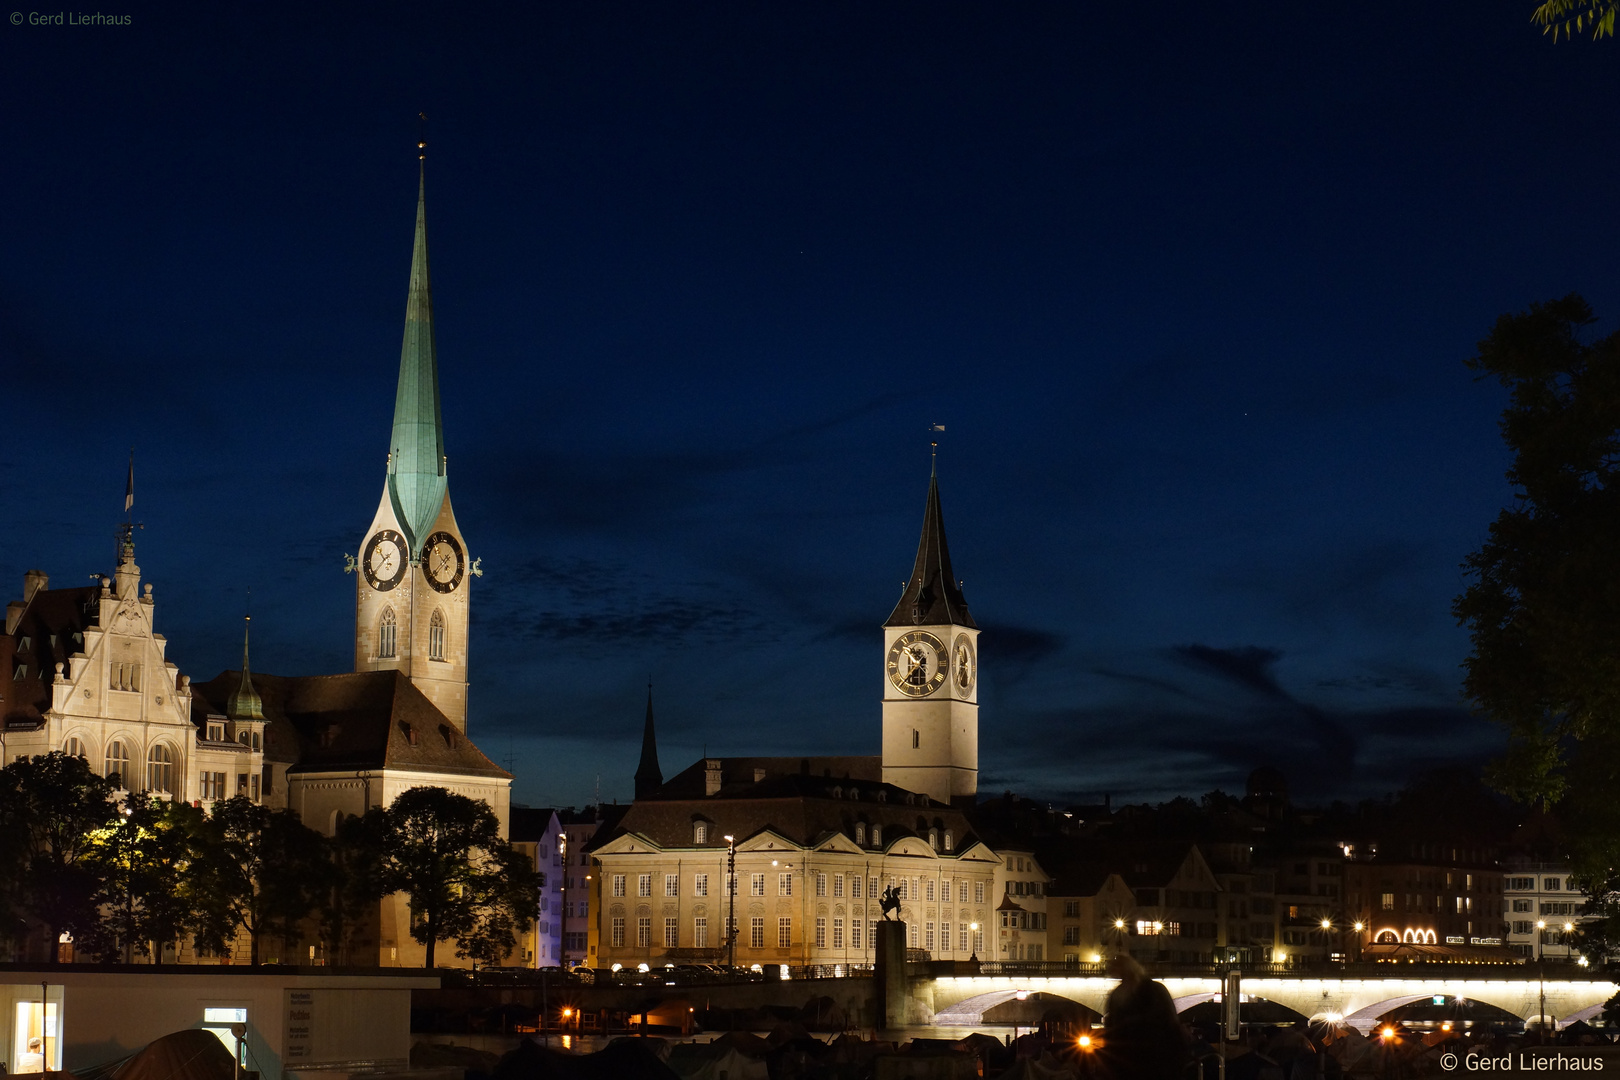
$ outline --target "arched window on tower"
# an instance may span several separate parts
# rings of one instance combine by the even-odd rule
[[[380,617],[378,639],[378,658],[394,658],[397,654],[397,620],[392,607],[386,607]]]
[[[436,608],[430,620],[429,633],[429,660],[444,661],[446,651],[446,625],[442,610]]]

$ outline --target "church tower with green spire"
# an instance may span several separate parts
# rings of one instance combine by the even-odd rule
[[[425,169],[419,188],[405,325],[384,487],[378,508],[352,569],[356,572],[355,670],[359,671],[400,670],[460,729],[466,731],[469,604],[470,579],[476,574],[451,507],[440,401],[425,222]]]

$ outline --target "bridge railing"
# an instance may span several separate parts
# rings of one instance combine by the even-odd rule
[[[1544,970],[1535,963],[1395,963],[1387,962],[1253,963],[1237,965],[1246,978],[1387,979],[1537,981],[1542,978],[1570,982],[1620,982],[1620,970],[1548,961]],[[1107,978],[1105,963],[1077,963],[1042,961],[931,961],[907,964],[911,976],[930,978],[959,977]],[[1173,962],[1143,962],[1143,966],[1151,978],[1217,978],[1233,966],[1228,964]]]

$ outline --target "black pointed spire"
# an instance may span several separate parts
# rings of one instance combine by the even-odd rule
[[[958,581],[953,573],[948,550],[938,489],[937,468],[931,473],[922,532],[913,570],[896,607],[884,624],[888,627],[949,624],[977,629]]]
[[[663,780],[657,756],[651,683],[649,681],[646,713],[640,762],[634,775],[634,798],[639,799],[649,796],[662,785]]]

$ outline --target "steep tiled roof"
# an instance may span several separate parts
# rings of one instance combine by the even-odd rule
[[[930,481],[925,510],[925,518],[913,569],[898,603],[884,625],[888,627],[948,624],[976,628],[959,583],[951,566],[938,490],[937,475],[932,475]]]
[[[439,711],[403,673],[389,670],[292,678],[254,673],[253,682],[261,697],[266,720],[265,759],[292,764],[291,773],[360,769],[411,769],[509,778]],[[241,684],[241,672],[227,671],[192,689],[222,711],[218,706]]]
[[[882,775],[881,757],[875,756],[777,757],[734,757],[701,759],[669,779],[648,798],[655,799],[688,799],[705,797],[709,761],[719,761],[721,768],[722,792],[740,787],[752,788],[759,772],[766,777],[805,776],[836,780],[853,780],[868,784],[880,784]]]
[[[857,824],[880,825],[885,849],[904,836],[925,836],[930,827],[953,832],[954,855],[974,843],[970,822],[960,810],[876,781],[864,781],[794,773],[770,775],[757,782],[731,784],[712,796],[640,800],[632,805],[614,827],[601,830],[591,844],[594,849],[621,835],[636,834],[663,848],[710,848],[724,851],[728,832],[740,843],[760,832],[770,831],[797,845],[812,847],[839,833],[853,841]],[[701,845],[694,843],[694,822],[709,822],[708,839]]]
[[[51,702],[50,683],[42,676],[48,672],[53,680],[56,662],[67,662],[72,655],[83,650],[82,633],[86,627],[96,625],[99,616],[98,585],[67,589],[42,589],[33,594],[13,634],[0,635],[0,715],[7,724],[31,725],[38,723]],[[28,648],[21,648],[26,639]]]

